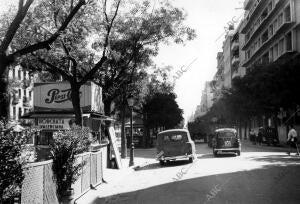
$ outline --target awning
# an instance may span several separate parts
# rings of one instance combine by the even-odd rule
[[[75,114],[71,112],[57,112],[53,111],[55,112],[30,112],[26,114],[25,114],[20,118],[24,119],[28,119],[43,118],[75,118]],[[92,118],[96,120],[112,121],[116,119],[114,119],[108,116],[106,116],[102,114],[94,112],[86,112],[88,113],[83,113],[82,116],[85,117]]]

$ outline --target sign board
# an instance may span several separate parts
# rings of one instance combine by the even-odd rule
[[[112,145],[112,146],[114,152],[117,165],[118,169],[121,169],[122,167],[121,159],[119,150],[117,144],[117,139],[115,133],[114,127],[109,127],[109,135]]]
[[[70,129],[70,126],[72,122],[71,119],[55,118],[38,118],[38,127],[39,129],[56,130],[61,130]]]
[[[73,107],[71,97],[71,88],[69,82],[55,82],[51,83],[34,83],[34,111],[60,111],[62,110],[67,111],[72,111]],[[101,87],[91,82],[81,85],[80,92],[80,105],[83,111],[94,111],[99,113],[103,113],[102,91]]]

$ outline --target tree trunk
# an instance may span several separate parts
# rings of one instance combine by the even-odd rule
[[[82,113],[82,111],[80,105],[80,85],[79,85],[76,83],[71,83],[71,95],[72,103],[75,115],[75,124],[79,126],[83,126]]]
[[[111,108],[112,100],[105,100],[104,103],[104,112],[106,116],[111,116]]]
[[[8,88],[8,78],[7,71],[8,65],[9,64],[5,63],[5,60],[2,56],[0,59],[0,108],[0,119],[5,118],[7,121],[9,117],[9,105]]]
[[[126,158],[127,156],[127,141],[125,131],[125,120],[126,108],[125,110],[126,106],[124,104],[122,107],[121,114],[121,118],[122,122],[121,127],[121,158]]]

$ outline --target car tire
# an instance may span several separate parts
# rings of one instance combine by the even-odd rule
[[[213,151],[214,158],[215,157],[217,157],[218,156],[217,151]]]
[[[241,151],[239,150],[236,152],[238,157],[239,156],[241,155]]]
[[[165,166],[166,163],[164,162],[166,161],[160,160],[159,162],[161,166]]]
[[[193,163],[194,158],[192,157],[189,158],[189,163]]]

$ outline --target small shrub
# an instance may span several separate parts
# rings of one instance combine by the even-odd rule
[[[88,151],[91,142],[89,138],[90,133],[89,128],[76,126],[66,131],[61,131],[54,133],[54,140],[52,145],[51,143],[51,158],[53,161],[52,167],[56,183],[58,199],[61,200],[67,191],[76,180],[80,174],[80,169],[86,164],[84,163],[76,164],[76,160],[75,155]]]

